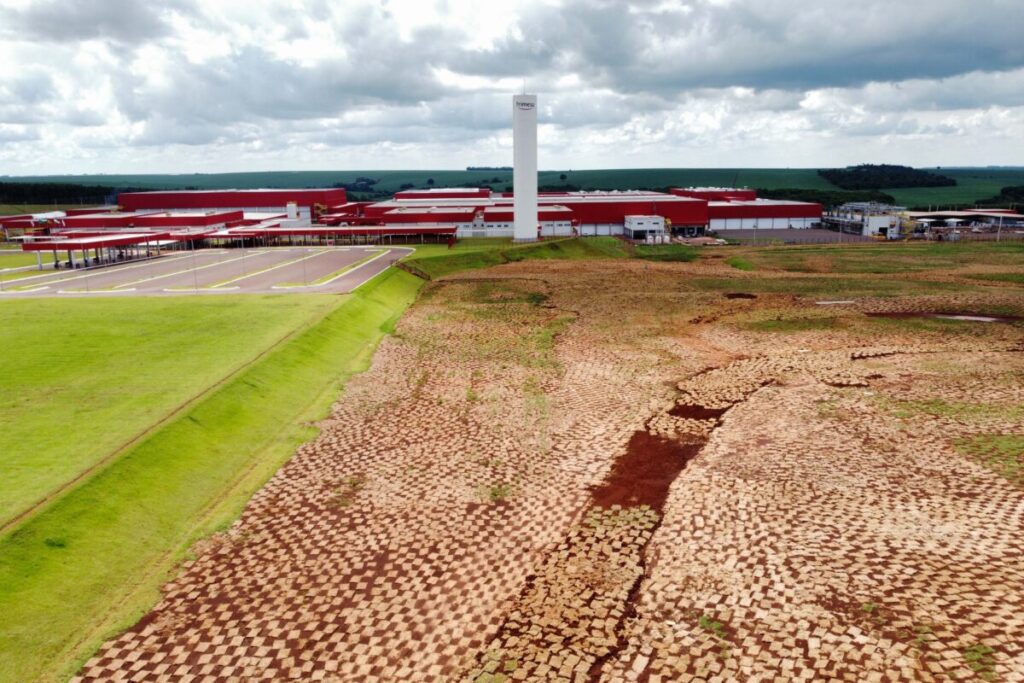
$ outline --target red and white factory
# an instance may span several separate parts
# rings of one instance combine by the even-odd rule
[[[818,203],[758,199],[754,190],[727,188],[674,188],[668,193],[639,190],[542,193],[537,188],[537,96],[524,94],[513,96],[514,193],[498,193],[489,188],[444,188],[400,191],[387,201],[349,203],[345,189],[296,189],[121,192],[116,209],[10,217],[0,222],[5,233],[21,227],[26,250],[61,249],[61,240],[89,240],[92,259],[82,250],[85,265],[123,258],[123,247],[138,244],[165,246],[257,239],[266,244],[297,240],[382,242],[398,239],[453,239],[457,237],[510,237],[521,243],[548,237],[614,235],[649,242],[665,242],[676,236],[696,237],[710,230],[808,228],[821,223],[822,209]],[[68,249],[70,264],[75,265],[72,249]]]
[[[118,207],[0,218],[1,227],[37,233],[25,238],[25,249],[40,250],[58,240],[89,239],[91,244],[122,244],[128,234],[136,243],[167,247],[175,243],[259,239],[268,243],[298,239],[376,241],[384,240],[465,237],[513,237],[514,224],[513,195],[484,188],[446,188],[400,191],[390,200],[375,202],[348,202],[345,189],[241,190],[131,192],[120,194]],[[754,190],[715,188],[673,188],[669,194],[649,191],[615,191],[539,193],[537,203],[537,237],[616,235],[647,241],[736,229],[809,228],[821,222],[821,206],[813,203],[758,199]]]
[[[790,201],[758,199],[755,190],[731,190],[719,188],[674,188],[670,194],[647,191],[616,191],[539,193],[537,231],[539,237],[615,235],[644,239],[651,233],[694,236],[710,231],[761,228],[809,228],[821,221],[822,210],[819,204]],[[487,188],[445,188],[397,192],[392,200],[377,202],[355,202],[329,208],[320,217],[321,223],[340,226],[378,225],[391,226],[444,225],[455,228],[459,237],[512,237],[514,225],[513,198],[512,193],[496,193]]]

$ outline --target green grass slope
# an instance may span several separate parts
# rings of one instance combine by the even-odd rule
[[[308,320],[322,316],[337,300],[328,296],[295,297],[259,296],[255,297],[181,297],[3,300],[0,304],[0,439],[0,525],[109,455],[183,403],[232,372]]]
[[[0,681],[58,680],[68,677],[104,639],[137,619],[157,598],[157,589],[192,540],[235,518],[250,495],[315,431],[304,423],[323,415],[349,375],[366,367],[378,340],[392,328],[399,315],[413,301],[422,281],[402,271],[390,271],[344,300],[319,321],[279,344],[262,358],[130,449],[106,468],[53,503],[0,540],[0,674]]]
[[[514,261],[541,259],[556,259],[575,260],[630,257],[631,253],[623,241],[610,237],[589,237],[591,238],[554,239],[536,243],[516,245],[509,240],[462,240],[451,251],[442,246],[432,246],[427,249],[420,249],[404,261],[417,270],[433,279],[456,272],[488,267]]]

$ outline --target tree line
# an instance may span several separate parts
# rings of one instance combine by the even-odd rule
[[[113,201],[117,193],[130,189],[95,185],[85,185],[65,183],[29,182],[0,182],[0,204],[101,204]]]
[[[877,164],[865,164],[841,169],[819,169],[818,174],[833,184],[845,190],[876,190],[885,188],[937,187],[954,186],[958,183],[954,179],[943,175],[899,165]]]

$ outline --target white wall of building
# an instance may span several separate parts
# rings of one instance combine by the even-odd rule
[[[242,211],[248,213],[267,213],[287,215],[288,211],[288,206],[274,206],[266,207],[247,206],[243,207],[193,208],[182,208],[146,209],[140,210],[140,213],[198,213],[232,211]],[[311,219],[311,211],[309,206],[296,206],[296,217],[308,221]]]
[[[818,223],[821,219],[811,218],[762,218],[714,218],[709,220],[709,231],[737,229],[780,229],[791,228],[802,229],[811,228],[814,223]]]
[[[538,223],[537,195],[538,178],[537,172],[537,95],[513,95],[513,133],[514,237],[518,241],[529,241],[536,240]]]
[[[579,234],[582,236],[611,236],[623,234],[623,224],[581,224],[579,227]]]
[[[457,237],[514,237],[514,223],[508,222],[489,222],[485,223],[470,223],[457,225]],[[546,221],[540,223],[541,235],[545,237],[568,237],[572,235],[572,225],[570,221]],[[536,240],[536,227],[533,234]]]

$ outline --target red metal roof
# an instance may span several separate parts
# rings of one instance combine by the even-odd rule
[[[492,192],[490,188],[439,188],[437,189],[416,189],[400,191],[394,194],[394,198],[399,200],[404,199],[441,199],[464,198],[486,198],[490,196]]]
[[[708,202],[709,218],[822,218],[822,208],[820,204],[814,203],[780,200],[766,200],[761,199],[752,201],[720,202]]]
[[[242,237],[252,237],[268,235],[289,236],[309,235],[314,236],[353,236],[422,235],[432,234],[441,235],[455,235],[457,227],[448,225],[420,225],[404,227],[392,226],[326,226],[271,228],[254,230],[241,229],[231,230],[231,235]]]
[[[705,187],[697,188],[692,187],[688,188],[669,188],[672,195],[704,199],[711,201],[739,201],[753,200],[757,198],[757,191],[753,189],[741,188],[709,188]]]
[[[84,237],[76,237],[64,239],[51,239],[44,241],[35,241],[23,243],[22,247],[23,251],[51,251],[76,250],[134,245],[149,242],[173,239],[169,233],[117,233]]]
[[[346,203],[346,191],[342,188],[328,188],[326,189],[280,189],[234,190],[172,191],[138,192],[121,193],[118,198],[119,205],[129,210],[164,209],[198,209],[284,207],[290,202],[295,202],[298,206],[310,207],[316,204],[331,206]]]
[[[64,226],[71,228],[162,228],[215,225],[243,219],[243,212],[239,210],[219,210],[215,211],[196,213],[155,212],[102,213],[71,216],[60,220]]]

